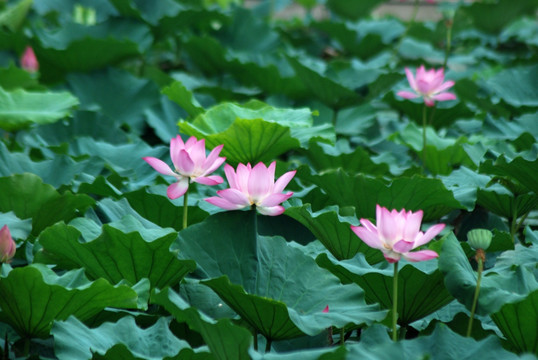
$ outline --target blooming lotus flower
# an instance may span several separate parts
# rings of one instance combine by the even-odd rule
[[[39,69],[39,64],[37,59],[33,50],[30,46],[27,46],[20,60],[21,67],[25,70],[29,72],[37,72]]]
[[[0,230],[0,262],[9,262],[14,257],[16,250],[16,245],[11,236],[9,228],[5,224]]]
[[[407,67],[405,70],[409,84],[414,91],[415,92],[405,91],[399,91],[397,95],[406,99],[411,99],[421,97],[424,99],[424,103],[428,106],[433,106],[435,100],[440,101],[454,100],[456,97],[453,93],[447,92],[443,92],[454,85],[454,81],[448,81],[444,82],[444,69],[442,68],[438,70],[432,69],[426,71],[423,65],[416,70],[416,78]]]
[[[437,224],[431,227],[424,234],[420,229],[423,213],[422,209],[416,212],[406,212],[404,209],[399,212],[395,210],[390,211],[383,207],[376,205],[376,226],[366,219],[360,219],[361,226],[350,226],[356,235],[370,247],[381,250],[384,256],[388,262],[393,263],[399,261],[401,257],[414,262],[428,260],[438,257],[437,253],[431,250],[423,250],[412,252],[410,251],[427,243],[442,231],[446,224]]]
[[[173,170],[165,163],[159,159],[152,157],[144,157],[143,159],[158,172],[164,175],[174,176],[178,181],[170,185],[167,190],[167,194],[170,199],[176,199],[184,195],[188,189],[190,180],[205,185],[216,185],[224,182],[221,176],[208,176],[213,172],[225,161],[225,157],[217,157],[224,146],[220,145],[214,148],[206,158],[205,141],[204,139],[198,141],[194,136],[189,138],[185,144],[179,135],[175,138],[171,139],[170,146],[170,156],[175,169]]]
[[[290,171],[282,175],[276,182],[274,181],[276,161],[273,161],[268,168],[261,162],[256,165],[252,168],[250,164],[239,164],[236,172],[232,166],[226,164],[224,169],[230,188],[217,191],[217,196],[204,199],[214,205],[229,210],[235,210],[244,208],[248,206],[255,206],[261,214],[275,216],[284,213],[284,208],[280,204],[293,195],[293,192],[283,193],[284,188],[295,175],[296,171]]]

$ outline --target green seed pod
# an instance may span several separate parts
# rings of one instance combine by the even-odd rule
[[[473,229],[467,233],[467,237],[469,245],[476,250],[481,249],[486,250],[490,246],[491,242],[493,236],[491,231],[486,229]]]

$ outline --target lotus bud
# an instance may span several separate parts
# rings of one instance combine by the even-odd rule
[[[11,234],[6,224],[0,230],[0,262],[4,262],[9,263],[14,256],[16,251],[16,245],[11,236]]]
[[[29,46],[27,46],[20,60],[21,67],[25,70],[29,72],[37,72],[39,69],[39,63],[32,48]]]
[[[476,250],[480,249],[484,250],[488,249],[491,243],[492,237],[493,236],[491,231],[486,229],[473,229],[467,233],[468,242],[471,247]]]

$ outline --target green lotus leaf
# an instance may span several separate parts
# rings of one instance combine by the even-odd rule
[[[135,291],[124,285],[114,287],[104,279],[99,279],[91,283],[84,277],[82,269],[68,272],[61,276],[56,275],[51,269],[39,264],[34,264],[29,266],[13,269],[6,275],[0,277],[0,318],[14,328],[22,337],[37,337],[46,338],[49,334],[54,320],[64,320],[72,315],[83,321],[92,317],[107,307],[126,308],[137,308],[137,295]]]
[[[528,294],[525,299],[514,303],[508,303],[503,305],[500,310],[491,315],[493,320],[508,340],[512,348],[519,353],[529,352],[538,355],[538,323],[535,321],[538,317],[538,289]]]
[[[430,336],[420,336],[414,339],[392,342],[384,328],[377,326],[368,329],[362,334],[360,344],[348,346],[349,353],[347,359],[369,358],[373,360],[418,358],[425,359],[429,358],[434,359],[472,360],[479,354],[485,355],[488,359],[501,360],[531,359],[527,357],[520,357],[504,349],[498,338],[494,336],[490,336],[482,340],[478,341],[470,337],[464,337],[452,331],[443,324],[438,324]]]
[[[438,174],[447,175],[451,173],[453,169],[462,165],[470,166],[474,165],[462,146],[468,141],[464,136],[457,139],[446,138],[442,138],[431,128],[426,129],[427,136],[426,149],[427,153],[426,160],[426,166],[433,174],[440,175]],[[422,157],[423,146],[422,131],[415,123],[410,123],[402,130],[394,134],[391,139],[398,143],[404,144],[415,151],[418,156]]]
[[[417,176],[411,178],[405,177],[399,177],[388,183],[378,179],[368,177],[361,174],[354,176],[348,174],[342,169],[326,171],[319,175],[313,175],[308,167],[300,167],[297,176],[318,186],[330,197],[331,201],[341,207],[354,205],[357,218],[375,218],[375,212],[376,204],[392,209],[417,211],[424,210],[424,221],[435,220],[455,209],[464,208],[454,197],[453,193],[447,189],[439,179],[425,178]]]
[[[255,101],[242,105],[238,105],[230,103],[223,103],[212,108],[195,118],[192,122],[180,121],[179,128],[183,133],[205,139],[206,143],[209,148],[224,144],[221,154],[231,163],[255,163],[259,161],[270,161],[289,150],[298,148],[300,144],[300,131],[312,126],[312,115],[308,109],[280,109]]]
[[[536,194],[538,194],[538,182],[534,180],[534,176],[538,171],[538,159],[531,161],[525,159],[521,157],[518,157],[508,162],[505,156],[501,155],[495,162],[487,161],[480,166],[480,171],[492,174],[506,178],[511,181],[515,181],[523,186],[528,190],[532,191]],[[516,185],[511,185],[515,191],[512,192],[524,192],[524,189],[518,189]]]
[[[105,21],[89,26],[72,22],[67,22],[57,29],[42,27],[35,27],[35,35],[39,40],[39,46],[35,47],[36,55],[40,62],[40,69],[42,76],[49,79],[56,79],[66,71],[87,71],[102,68],[127,57],[137,56],[149,48],[153,39],[150,30],[147,26],[125,18],[112,18]]]
[[[459,169],[452,171],[450,175],[440,177],[447,189],[453,192],[454,198],[467,208],[465,210],[472,211],[475,207],[479,189],[485,188],[491,179],[491,177],[475,172],[465,166],[461,166]]]
[[[377,163],[371,160],[371,154],[360,147],[352,150],[348,142],[339,139],[334,146],[325,143],[312,141],[309,144],[309,148],[306,155],[314,167],[319,173],[329,169],[336,169],[341,168],[350,174],[354,174],[358,173],[374,175],[384,175],[390,172],[387,164],[383,163]]]
[[[228,319],[223,319],[216,321],[190,305],[179,295],[170,289],[166,289],[162,291],[156,290],[151,294],[151,303],[161,305],[180,323],[186,322],[191,329],[200,333],[210,350],[215,359],[223,360],[232,359],[243,360],[241,359],[249,360],[248,350],[252,342],[252,336],[249,331],[239,326],[235,325]]]
[[[130,206],[139,214],[146,219],[162,227],[170,227],[180,231],[183,227],[182,220],[184,207],[173,204],[167,196],[150,193],[143,189],[124,194],[124,196],[128,201]],[[198,223],[207,217],[208,213],[196,206],[188,206],[188,225]]]
[[[191,91],[189,91],[180,81],[176,81],[171,84],[163,89],[162,93],[166,95],[173,101],[179,105],[188,113],[190,117],[194,118],[201,114],[205,111],[204,109],[198,102]]]
[[[159,104],[161,97],[157,85],[149,80],[136,77],[127,71],[114,68],[109,68],[105,70],[88,73],[70,73],[66,80],[69,86],[80,101],[80,109],[90,111],[98,111],[107,117],[101,120],[109,122],[109,126],[121,126],[127,123],[131,129],[140,133],[145,126],[143,114],[155,105]],[[170,134],[171,139],[175,134]]]
[[[383,319],[386,314],[373,306],[369,306],[364,303],[362,290],[354,286],[342,286],[336,277],[316,265],[315,261],[298,248],[288,245],[285,240],[279,237],[266,237],[257,235],[254,225],[255,211],[245,212],[237,211],[212,215],[205,220],[182,231],[177,245],[182,251],[179,256],[195,259],[199,267],[199,273],[211,279],[201,282],[210,287],[237,313],[248,323],[267,338],[273,340],[292,338],[304,334],[315,335],[332,325],[343,327],[351,323],[357,325]],[[328,313],[322,313],[327,304],[330,309]]]
[[[25,174],[15,175],[0,178],[0,186],[3,190],[0,194],[0,211],[4,212],[13,211],[19,218],[23,219],[32,218],[32,234],[36,235],[48,226],[60,221],[68,221],[95,204],[95,200],[84,194],[74,194],[67,192],[61,195],[50,185],[44,184],[38,176],[26,172]]]
[[[498,33],[501,29],[512,21],[523,15],[526,15],[530,12],[535,11],[538,6],[538,2],[535,0],[523,0],[514,4],[509,0],[499,0],[494,3],[480,2],[467,4],[467,6],[461,7],[461,10],[471,18],[476,27],[487,32],[494,33]],[[483,15],[487,13],[488,14],[487,19]]]
[[[381,0],[352,0],[348,1],[344,0],[328,0],[327,5],[330,10],[336,14],[345,18],[356,20],[367,15],[376,7],[383,1]]]
[[[55,122],[69,116],[73,107],[79,104],[78,99],[68,92],[30,92],[20,89],[13,90],[9,92],[0,87],[0,128],[9,131],[14,131],[26,128],[33,124],[45,124]]]
[[[398,277],[398,320],[400,324],[407,325],[424,317],[450,303],[453,299],[444,286],[442,274],[437,270],[436,261],[427,261],[419,263],[408,263],[402,260]],[[383,308],[391,309],[393,301],[392,285],[393,281],[393,271],[392,266],[386,262],[373,266],[367,263],[363,254],[359,253],[353,259],[340,261],[321,253],[315,260],[320,266],[329,270],[338,277],[345,284],[354,283],[360,286],[365,291],[365,298],[368,303],[379,303]]]
[[[32,5],[33,0],[24,0],[11,5],[0,12],[0,26],[4,26],[8,28],[13,32],[19,31]]]
[[[322,210],[315,212],[312,211],[310,204],[306,204],[301,206],[293,206],[286,209],[285,215],[289,216],[306,226],[325,247],[339,260],[350,259],[359,252],[364,253],[366,258],[369,263],[380,262],[383,258],[381,252],[371,248],[356,236],[351,229],[351,225],[358,225],[358,221],[354,218],[340,216],[338,207],[328,207]]]
[[[328,77],[322,72],[307,65],[295,58],[288,57],[288,60],[292,66],[300,80],[302,81],[306,89],[314,96],[329,107],[339,109],[356,103],[359,98],[358,94],[350,88],[345,86],[338,82]]]
[[[502,271],[503,266],[498,269],[494,267],[485,271],[482,277],[476,311],[479,314],[487,315],[497,311],[505,304],[523,300],[531,291],[538,289],[538,283],[531,269],[525,266],[514,266],[511,271]],[[439,259],[439,268],[444,274],[446,288],[458,301],[470,309],[472,304],[476,287],[477,275],[471,266],[467,257],[453,233],[445,237]]]
[[[37,258],[65,269],[83,268],[88,276],[92,279],[104,278],[110,282],[116,284],[124,280],[134,284],[145,278],[149,279],[152,287],[161,288],[177,284],[188,273],[193,271],[197,265],[192,261],[177,259],[176,255],[169,250],[170,245],[176,238],[176,232],[152,230],[151,239],[147,231],[135,222],[130,222],[125,229],[118,228],[113,225],[103,225],[101,234],[95,239],[82,243],[78,240],[83,232],[75,227],[60,223],[48,228],[40,235],[39,242],[43,248],[43,252],[36,255]]]
[[[56,321],[51,331],[55,342],[55,354],[61,360],[88,360],[97,358],[102,359],[178,359],[194,353],[187,342],[176,338],[169,328],[168,320],[163,317],[159,318],[155,324],[147,328],[142,328],[137,325],[134,318],[130,316],[124,317],[114,323],[107,322],[95,329],[89,328],[75,317],[71,316],[64,321]],[[206,356],[192,357],[192,359],[199,359],[208,358]]]

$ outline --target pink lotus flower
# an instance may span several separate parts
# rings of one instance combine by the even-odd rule
[[[37,72],[39,69],[39,64],[37,59],[33,50],[30,46],[27,46],[20,60],[21,67],[25,70],[29,72]]]
[[[435,70],[435,69],[426,70],[422,64],[416,71],[416,78],[407,67],[405,70],[409,84],[414,91],[415,92],[405,91],[399,91],[397,95],[406,99],[411,99],[419,97],[422,97],[427,106],[433,106],[435,100],[440,101],[454,100],[456,97],[453,93],[447,92],[443,92],[454,85],[454,81],[448,81],[444,82],[444,69]]]
[[[329,305],[328,305],[324,308],[325,309],[321,311],[324,313],[328,313],[329,311]]]
[[[444,229],[445,224],[437,224],[431,227],[424,234],[420,229],[423,213],[422,209],[414,213],[410,211],[406,213],[405,208],[399,212],[395,210],[390,211],[382,206],[376,205],[376,219],[377,227],[366,219],[360,219],[361,226],[350,226],[356,235],[370,247],[381,250],[384,256],[389,263],[393,263],[399,261],[401,257],[414,262],[428,260],[438,257],[437,253],[431,250],[410,251],[429,242]]]
[[[11,236],[9,228],[5,224],[0,230],[0,262],[4,262],[9,263],[14,256],[16,251],[16,245]]]
[[[244,208],[248,206],[255,206],[261,214],[274,216],[282,214],[285,209],[280,204],[292,196],[293,192],[282,193],[285,187],[294,176],[297,171],[291,171],[284,174],[275,182],[274,179],[275,174],[276,160],[267,167],[261,162],[256,165],[252,168],[250,164],[239,164],[236,173],[231,165],[226,164],[224,168],[227,179],[231,188],[217,191],[217,196],[204,199],[210,203],[227,210],[235,210]]]
[[[176,199],[182,196],[187,192],[190,180],[206,185],[216,185],[224,182],[221,176],[207,176],[216,170],[225,161],[225,157],[217,157],[224,146],[222,145],[215,147],[206,158],[205,141],[204,139],[198,141],[194,136],[189,138],[185,144],[179,135],[175,138],[171,139],[170,146],[170,155],[175,171],[171,169],[168,165],[159,159],[152,157],[144,157],[143,159],[157,171],[164,175],[174,176],[178,181],[170,185],[167,190],[167,194],[170,199]]]

